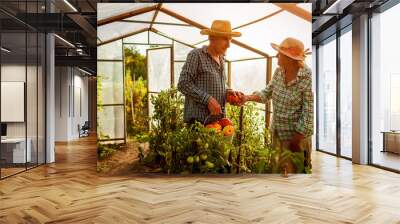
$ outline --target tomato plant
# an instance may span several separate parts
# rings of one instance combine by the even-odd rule
[[[272,148],[269,132],[264,126],[265,122],[259,115],[264,112],[258,109],[254,103],[247,104],[243,109],[243,129],[239,130],[240,107],[227,105],[227,117],[233,121],[232,130],[234,134],[228,136],[224,136],[224,132],[218,132],[212,127],[205,127],[201,124],[197,123],[189,127],[183,121],[183,100],[181,95],[174,89],[169,89],[151,98],[154,108],[154,115],[151,119],[151,128],[148,135],[145,139],[150,143],[150,148],[147,153],[141,152],[141,163],[159,167],[162,172],[169,173],[185,174],[194,173],[228,173],[235,172],[238,168],[241,172],[262,173],[280,173],[283,165],[287,160],[291,160],[295,165],[298,172],[310,171],[310,168],[304,167],[304,155],[301,153],[293,153],[288,150],[278,150]],[[242,136],[240,142],[238,136]]]

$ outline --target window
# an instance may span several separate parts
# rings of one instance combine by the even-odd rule
[[[319,46],[318,51],[319,58],[318,71],[318,128],[318,149],[324,151],[332,153],[336,153],[336,40],[334,36],[330,41]]]
[[[400,156],[394,153],[390,146],[393,145],[396,150],[399,146],[398,143],[392,145],[391,143],[400,141],[400,134],[391,135],[391,131],[400,130],[400,102],[398,98],[400,94],[400,69],[398,59],[398,52],[400,52],[400,46],[395,44],[400,37],[400,33],[393,29],[400,20],[400,4],[399,4],[381,13],[375,15],[371,18],[372,40],[371,58],[372,62],[371,83],[371,112],[372,156],[372,162],[373,164],[397,170],[400,170]],[[384,132],[389,132],[393,139],[385,141],[384,136]]]
[[[352,158],[352,94],[352,37],[351,26],[348,32],[343,33],[340,38],[340,123],[340,151],[341,156]]]

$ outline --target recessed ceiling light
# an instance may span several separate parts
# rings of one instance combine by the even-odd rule
[[[75,45],[74,45],[70,42],[60,36],[56,34],[54,34],[55,36],[56,37],[65,43],[73,48],[75,48]]]
[[[79,70],[84,73],[90,76],[93,75],[87,71],[82,69],[78,67],[78,71]]]
[[[7,53],[10,53],[12,51],[6,48],[2,47],[1,46],[1,51],[3,51]]]
[[[64,0],[64,1],[73,11],[78,12],[78,11],[68,0]]]

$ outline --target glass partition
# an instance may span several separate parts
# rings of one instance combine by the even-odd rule
[[[26,88],[26,103],[27,123],[26,121],[27,129],[27,143],[28,155],[30,158],[27,162],[27,166],[28,168],[36,166],[38,162],[38,111],[38,48],[36,47],[38,44],[38,34],[33,32],[27,32],[27,49],[28,59],[27,63]]]
[[[0,103],[1,142],[0,147],[0,178],[2,179],[15,174],[37,166],[46,162],[45,135],[45,79],[45,62],[46,54],[45,49],[46,41],[45,34],[40,32],[5,14],[0,12],[1,21],[8,21],[8,23],[0,23],[0,81],[1,83],[0,88],[1,92]],[[8,7],[16,12],[21,17],[25,16],[25,13],[41,13],[45,12],[40,7],[45,1],[36,1],[32,2],[22,1],[17,2],[7,1],[1,1],[0,6]]]
[[[27,122],[26,97],[28,68],[27,63],[28,56],[27,45],[27,36],[26,32],[11,32],[7,33],[3,32],[1,35],[1,47],[8,50],[1,50],[1,101],[1,128],[2,136],[0,149],[1,151],[1,177],[3,178],[17,173],[26,170],[27,163],[32,162],[32,154],[31,139],[27,140]]]

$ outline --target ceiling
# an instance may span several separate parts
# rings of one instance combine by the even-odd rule
[[[50,32],[54,32],[69,42],[77,46],[73,48],[60,39],[56,38],[56,63],[63,65],[73,62],[77,66],[86,67],[95,74],[96,68],[96,54],[97,40],[96,36],[97,10],[97,3],[130,2],[151,2],[145,0],[139,1],[123,0],[48,0],[47,8],[44,0],[0,0],[0,20],[2,32],[9,33],[3,37],[9,44],[8,48],[16,48],[15,56],[26,55],[26,53],[22,52],[20,47],[25,45],[25,40],[16,37],[18,32],[25,31],[24,29]],[[391,0],[332,0],[276,1],[272,0],[262,1],[255,0],[249,2],[274,2],[313,3],[312,10],[312,40],[314,45],[335,33],[337,29],[343,28],[351,23],[353,17],[358,15],[363,12],[376,9]],[[35,45],[28,43],[27,53],[31,52]],[[201,0],[201,2],[209,2],[206,0]],[[48,13],[52,7],[52,13]],[[200,1],[194,0],[191,2],[198,2]],[[178,0],[173,2],[183,2]]]
[[[312,20],[313,22],[312,28],[313,44],[317,44],[331,36],[335,34],[339,30],[344,28],[352,23],[353,18],[358,16],[369,11],[374,11],[383,5],[390,1],[388,0],[312,0],[313,6],[312,12],[313,16]]]

